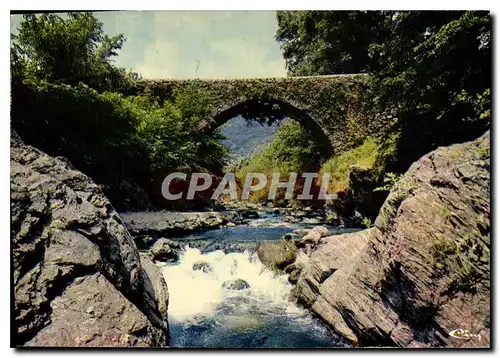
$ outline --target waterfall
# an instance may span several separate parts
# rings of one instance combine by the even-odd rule
[[[197,249],[187,246],[179,260],[179,264],[162,267],[162,271],[168,284],[170,293],[169,312],[170,319],[174,321],[195,321],[205,317],[214,315],[216,311],[223,304],[231,301],[249,305],[249,308],[258,308],[266,310],[285,310],[291,313],[301,314],[300,309],[288,301],[292,286],[288,283],[286,275],[276,275],[265,267],[258,259],[255,252],[251,253],[247,251],[240,253],[225,253],[220,250],[210,252],[203,254]],[[251,287],[243,290],[230,290],[222,286],[226,283],[236,279],[244,280]],[[193,266],[197,263],[206,263],[210,269],[202,270],[193,270]]]

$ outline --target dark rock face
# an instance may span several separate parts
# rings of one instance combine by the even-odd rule
[[[295,233],[287,233],[280,238],[280,239],[286,241],[293,241],[299,239],[299,234]]]
[[[240,214],[242,218],[247,219],[255,219],[259,218],[259,213],[255,210],[248,210],[242,209],[244,210],[240,210],[239,214]]]
[[[193,264],[193,271],[202,271],[206,274],[213,272],[213,268],[212,267],[209,263],[201,261],[198,261]]]
[[[167,302],[160,300],[169,293],[157,291],[159,276],[152,277],[154,270],[146,270],[141,263],[138,250],[120,218],[100,189],[88,177],[73,169],[64,161],[55,159],[32,147],[23,144],[14,132],[11,139],[11,236],[13,252],[14,316],[16,331],[14,342],[16,346],[28,345],[43,346],[163,346],[167,344],[168,331],[166,309]]]
[[[288,274],[289,275],[288,280],[291,284],[295,284],[297,283],[300,276],[300,274],[303,268],[303,264],[301,264],[294,263],[289,265],[284,269],[284,273]]]
[[[357,166],[351,166],[349,174],[349,194],[353,211],[360,213],[360,216],[373,219],[377,216],[378,212],[387,196],[387,192],[381,191],[374,191],[375,188],[380,185],[380,179],[376,172],[375,168],[365,168]],[[360,224],[355,215],[351,219],[359,226]]]
[[[349,182],[347,188],[341,191],[337,192],[337,199],[332,201],[327,201],[325,207],[325,219],[329,224],[337,226],[344,226],[352,228],[358,228],[365,227],[363,217],[374,221],[383,203],[387,196],[388,192],[383,190],[374,190],[378,187],[382,185],[382,179],[380,174],[376,168],[372,166],[368,167],[356,165],[351,165],[349,169]]]
[[[234,279],[236,280],[225,281],[222,286],[226,289],[229,290],[243,290],[248,289],[251,287],[250,286],[245,280],[239,279]]]
[[[298,300],[321,317],[335,330],[355,344],[412,347],[490,347],[490,330],[488,322],[490,315],[490,274],[489,261],[490,209],[490,136],[488,132],[476,141],[439,148],[418,160],[398,182],[390,193],[382,208],[373,228],[359,232],[323,238],[313,251],[298,280],[295,293]],[[449,333],[458,329],[468,330],[472,336],[467,339],[455,337]]]
[[[139,250],[149,250],[154,244],[158,239],[151,236],[145,235],[142,235],[138,236],[132,237],[136,245]]]
[[[155,242],[155,243],[149,252],[155,261],[175,261],[179,258],[180,250],[179,244],[169,239],[162,238]]]

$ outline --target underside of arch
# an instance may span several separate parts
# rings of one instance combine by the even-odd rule
[[[257,99],[250,99],[230,107],[217,114],[209,124],[207,121],[201,129],[206,132],[213,131],[231,119],[239,115],[248,120],[255,120],[262,124],[270,124],[285,118],[292,118],[302,124],[309,132],[312,138],[314,138],[322,149],[322,153],[325,157],[329,157],[333,155],[333,147],[327,134],[316,121],[312,118],[304,111],[288,103],[274,99],[267,99],[263,100]]]

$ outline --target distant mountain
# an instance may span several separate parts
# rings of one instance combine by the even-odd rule
[[[231,150],[230,159],[232,161],[249,155],[264,148],[266,144],[272,141],[275,133],[279,127],[279,122],[269,126],[267,124],[262,125],[255,121],[247,122],[243,117],[239,116],[227,122],[222,129],[222,133],[227,139],[221,142]]]

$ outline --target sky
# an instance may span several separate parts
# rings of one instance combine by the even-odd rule
[[[115,61],[118,66],[134,70],[146,78],[236,78],[259,77],[281,77],[286,75],[285,65],[278,42],[274,38],[277,24],[275,11],[123,11],[121,12],[99,12],[95,14],[103,23],[104,31],[109,35],[122,33],[128,38]],[[11,16],[11,33],[15,29],[19,21],[19,16]]]

